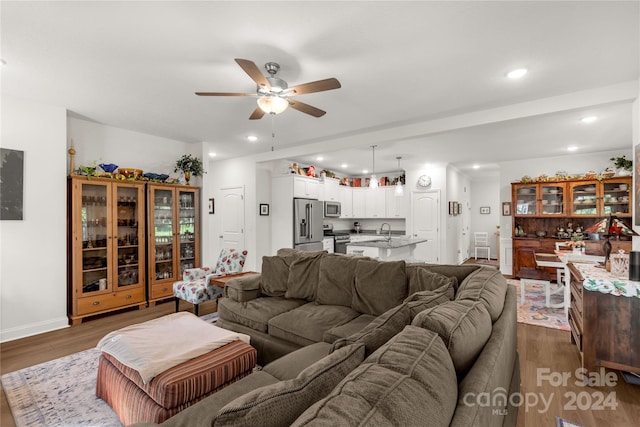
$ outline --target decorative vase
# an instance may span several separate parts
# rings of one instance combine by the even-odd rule
[[[573,248],[572,254],[573,253],[575,255],[582,255],[583,253],[583,249],[585,248]]]
[[[191,172],[187,171],[185,173],[184,171],[185,182],[186,180],[186,185],[190,185]]]

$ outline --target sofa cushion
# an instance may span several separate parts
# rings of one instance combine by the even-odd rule
[[[351,307],[352,299],[352,291],[358,258],[337,254],[329,254],[322,257],[320,261],[319,278],[317,297],[316,301],[320,304],[331,305],[339,305]]]
[[[353,334],[359,332],[373,321],[377,317],[367,314],[363,314],[342,325],[330,329],[323,334],[323,342],[332,343],[339,339],[348,337]]]
[[[277,427],[289,425],[295,421],[297,417],[310,406],[327,395],[345,376],[359,365],[364,358],[364,349],[362,345],[353,345],[342,349],[327,356],[302,371],[296,379],[283,381],[257,389],[242,396],[229,403],[220,410],[212,426],[260,426],[265,427],[272,426]]]
[[[224,286],[224,296],[238,302],[243,302],[252,300],[260,296],[260,283],[262,279],[261,274],[257,274],[253,275],[249,275],[230,279]]]
[[[262,276],[260,287],[262,294],[269,296],[284,296],[286,292],[289,273],[289,266],[284,257],[274,256],[264,256],[262,259],[262,268],[261,272]]]
[[[288,380],[296,378],[302,371],[314,363],[330,354],[331,344],[324,342],[319,342],[298,349],[279,358],[267,364],[262,370],[277,378],[279,380]]]
[[[308,301],[315,301],[318,286],[320,266],[320,261],[324,253],[316,253],[315,257],[311,255],[298,257],[289,264],[289,273],[287,283],[287,288],[285,296],[288,298],[293,298],[304,299]]]
[[[500,315],[504,306],[505,296],[508,285],[505,278],[498,270],[488,267],[480,268],[468,275],[460,285],[455,297],[456,300],[463,300],[482,301],[490,314],[493,323]]]
[[[407,304],[411,312],[411,320],[420,312],[424,310],[449,301],[454,298],[454,292],[453,283],[450,282],[434,290],[425,290],[413,293],[403,301]]]
[[[350,337],[340,339],[334,342],[332,350],[338,349],[344,346],[359,342],[364,343],[367,355],[372,353],[394,336],[403,330],[405,326],[410,324],[411,320],[409,306],[406,304],[402,304],[390,309],[379,316],[363,329],[361,331],[349,336]]]
[[[457,281],[456,277],[445,276],[445,275],[430,271],[423,265],[416,264],[406,265],[406,271],[408,283],[408,294],[410,295],[421,291],[438,289],[445,285],[450,284],[454,290],[457,288]]]
[[[356,265],[356,272],[354,284],[352,303],[352,308],[362,313],[378,316],[388,310],[402,303],[407,294],[406,271],[404,261],[387,261],[365,260],[359,259]]]
[[[480,301],[460,300],[462,301],[452,301],[421,312],[414,318],[412,325],[428,329],[439,334],[448,349],[459,377],[463,378],[472,366],[492,333],[492,322],[484,303]]]
[[[319,401],[309,408],[294,422],[292,426],[342,426],[346,425],[405,426],[449,426],[457,401],[457,382],[454,367],[446,348],[437,334],[427,330],[407,325],[404,330],[370,356],[357,368],[352,372],[325,398]]]
[[[312,302],[273,317],[268,322],[268,329],[269,335],[303,346],[322,341],[324,332],[336,326],[346,323],[359,316],[359,313],[349,307],[326,305],[319,305]]]
[[[261,297],[245,302],[239,302],[226,298],[219,300],[218,305],[219,318],[232,322],[243,325],[255,330],[266,333],[268,330],[268,321],[273,317],[296,308],[306,303],[302,300],[290,299],[286,299],[282,297]]]

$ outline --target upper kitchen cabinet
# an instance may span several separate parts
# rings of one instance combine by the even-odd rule
[[[515,216],[566,216],[566,193],[567,185],[563,182],[546,182],[542,183],[525,183],[512,185],[512,202],[515,207]]]
[[[144,183],[130,182],[120,182],[109,179],[78,177],[69,178],[69,213],[68,217],[69,249],[69,317],[73,325],[79,323],[85,317],[133,306],[146,307],[144,287],[145,279],[145,210]]]
[[[615,215],[622,218],[631,216],[632,196],[631,188],[632,182],[632,176],[611,178],[601,181],[594,180],[579,182],[572,182],[570,185],[570,208],[571,216],[578,217],[600,217],[608,215]]]
[[[298,176],[292,175],[293,185],[293,196],[296,198],[304,198],[320,200],[320,195],[321,191],[320,184],[319,180],[314,178],[308,177]]]
[[[353,215],[354,218],[367,218],[366,205],[366,196],[368,192],[368,188],[353,188],[352,191]]]
[[[341,207],[341,218],[354,218],[353,209],[353,190],[351,187],[343,186],[339,186],[339,190]]]
[[[321,187],[322,189],[321,193],[322,195],[321,200],[328,201],[340,201],[340,191],[339,180],[330,178],[325,178],[322,183]]]
[[[395,186],[391,186],[383,189],[386,193],[386,218],[406,218],[408,210],[408,198],[405,191],[401,194],[396,193]]]
[[[148,278],[148,298],[150,303],[173,296],[172,283],[181,279],[184,270],[201,266],[200,262],[199,227],[200,222],[198,188],[191,186],[180,186],[160,184],[149,184],[147,188],[148,194],[148,263],[149,267]]]

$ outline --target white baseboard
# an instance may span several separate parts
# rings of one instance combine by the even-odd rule
[[[27,337],[64,328],[69,327],[69,321],[66,316],[60,318],[48,320],[0,330],[0,343],[1,343]]]

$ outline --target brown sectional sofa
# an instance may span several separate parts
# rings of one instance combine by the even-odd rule
[[[503,276],[494,268],[474,265],[453,266],[383,262],[361,257],[282,249],[275,257],[263,257],[262,274],[229,280],[219,307],[219,326],[249,335],[264,368],[206,398],[161,424],[168,426],[285,426],[334,426],[338,425],[385,426],[511,426],[516,424],[517,407],[511,406],[509,395],[519,391],[520,375],[516,344],[516,289],[508,286]],[[490,396],[492,405],[485,405],[479,396]]]

